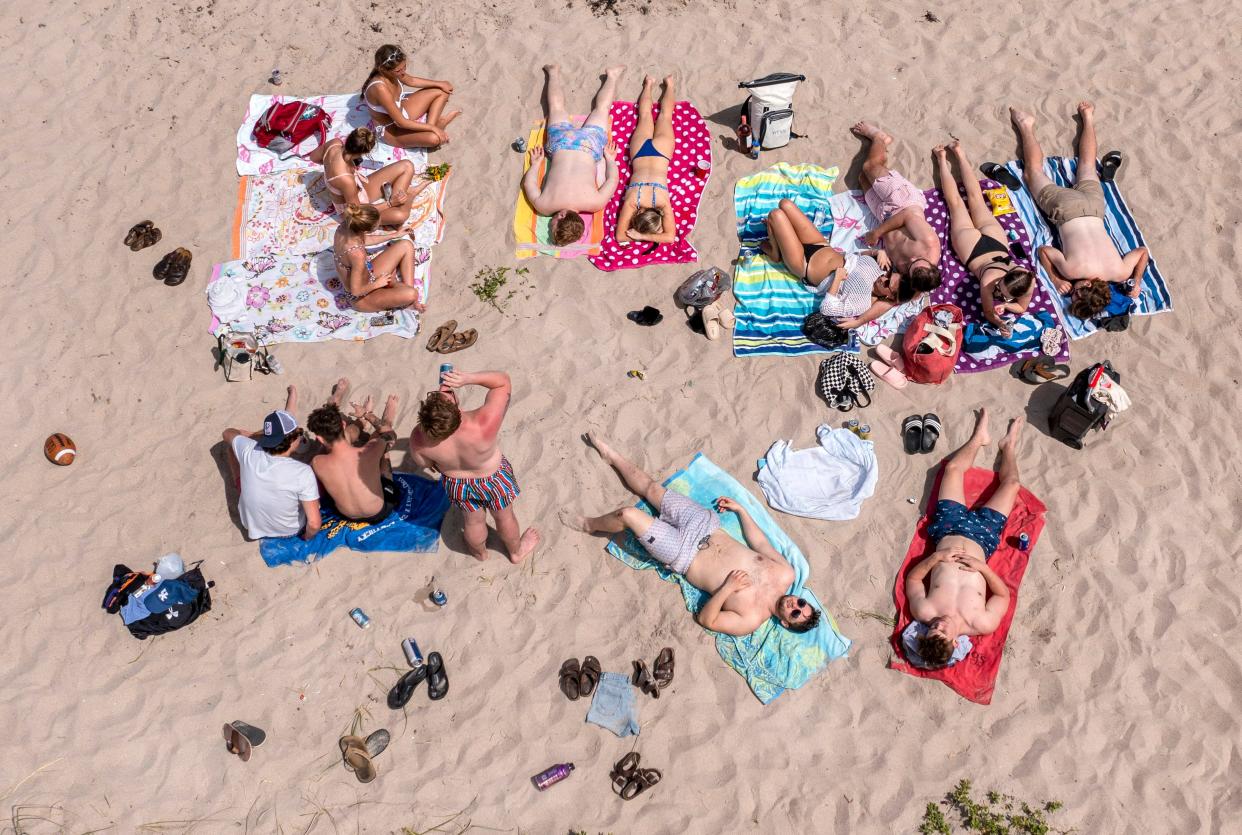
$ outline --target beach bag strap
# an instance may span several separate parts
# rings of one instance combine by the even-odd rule
[[[956,323],[949,328],[940,327],[929,322],[923,325],[923,329],[928,335],[921,340],[921,344],[927,345],[937,352],[945,356],[950,356],[955,354],[957,350],[957,332],[961,326]]]

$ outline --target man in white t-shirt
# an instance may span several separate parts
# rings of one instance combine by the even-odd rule
[[[231,428],[224,431],[223,438],[229,449],[228,464],[240,491],[238,506],[239,516],[251,539],[299,535],[306,540],[312,539],[321,527],[318,484],[310,465],[291,458],[303,442],[303,431],[290,411],[280,410],[268,415],[260,432],[246,432]]]

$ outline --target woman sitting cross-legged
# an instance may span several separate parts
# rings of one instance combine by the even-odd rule
[[[415,174],[413,163],[408,160],[399,160],[369,174],[363,172],[360,167],[362,160],[376,145],[376,136],[369,128],[361,127],[352,131],[345,139],[335,138],[322,145],[309,155],[307,159],[324,166],[324,183],[331,197],[334,209],[339,216],[349,204],[373,204],[380,210],[380,224],[390,226],[400,226],[409,217],[413,197],[429,186],[432,181],[424,179],[418,185],[411,187]],[[385,183],[391,186],[391,196],[387,199],[383,193]]]
[[[367,233],[374,233],[379,225],[380,212],[375,206],[351,204],[342,211],[342,221],[335,234],[333,246],[334,258],[339,277],[350,297],[354,309],[361,312],[375,312],[410,307],[419,312],[425,310],[422,285],[415,278],[414,244],[407,238],[390,241],[384,249],[374,254],[368,253]]]
[[[1017,316],[1027,312],[1035,287],[1035,277],[1030,270],[1014,263],[1010,255],[1005,231],[995,218],[985,199],[978,180],[970,174],[973,168],[959,142],[955,141],[948,146],[934,148],[942,192],[950,214],[950,236],[953,249],[958,259],[980,283],[980,300],[984,317],[1006,337],[1011,333],[1010,323],[1003,318],[1007,315]],[[947,148],[953,151],[962,174],[966,198],[964,203],[947,158]]]
[[[618,212],[616,239],[621,245],[636,242],[670,243],[676,240],[675,220],[668,190],[668,171],[675,148],[675,139],[672,121],[676,103],[672,76],[665,77],[659,117],[653,119],[652,90],[656,82],[652,76],[646,76],[637,105],[638,122],[628,145],[631,167],[631,179]]]
[[[406,54],[397,45],[385,44],[376,51],[373,68],[362,86],[362,98],[368,106],[377,125],[376,132],[383,141],[392,146],[404,148],[419,148],[436,147],[449,141],[445,128],[462,112],[456,109],[444,115],[443,110],[453,90],[451,82],[411,76],[407,73]]]
[[[784,199],[767,217],[768,239],[762,245],[763,252],[774,261],[780,261],[792,272],[823,295],[819,310],[844,330],[854,329],[881,316],[894,306],[910,300],[928,288],[919,288],[911,278],[893,273],[887,254],[880,250],[865,250],[845,255],[831,246],[808,216],[792,200]]]

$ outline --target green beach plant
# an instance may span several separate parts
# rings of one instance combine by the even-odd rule
[[[962,779],[940,804],[929,802],[926,807],[918,831],[922,835],[952,835],[953,829],[940,806],[944,805],[956,814],[965,832],[981,835],[1066,835],[1073,830],[1053,828],[1045,818],[1063,808],[1059,801],[1047,801],[1041,805],[1034,805],[994,790],[986,792],[984,804],[973,798],[971,781]]]

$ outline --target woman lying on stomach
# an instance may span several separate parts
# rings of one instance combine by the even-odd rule
[[[335,234],[333,246],[335,264],[339,277],[350,297],[353,308],[360,312],[375,312],[410,307],[420,312],[425,310],[421,282],[416,282],[414,274],[414,245],[407,237],[391,241],[381,250],[373,254],[367,251],[367,234],[376,232],[380,221],[380,211],[373,205],[349,204],[342,213],[342,221]]]
[[[376,134],[389,145],[405,148],[435,147],[449,141],[444,128],[462,112],[455,110],[443,115],[443,110],[454,87],[447,81],[433,80],[407,75],[406,55],[397,45],[385,44],[376,51],[374,66],[362,88],[362,96],[377,124]],[[416,88],[408,92],[403,85]]]
[[[324,181],[333,203],[334,210],[338,216],[351,204],[373,204],[380,210],[381,225],[400,226],[408,218],[414,197],[431,183],[425,179],[411,190],[411,184],[415,175],[413,163],[408,160],[397,161],[369,174],[363,172],[360,166],[366,155],[375,147],[376,137],[373,131],[363,126],[352,131],[345,139],[335,138],[322,145],[309,155],[307,159],[324,166]],[[384,184],[391,185],[390,197],[384,198]]]

